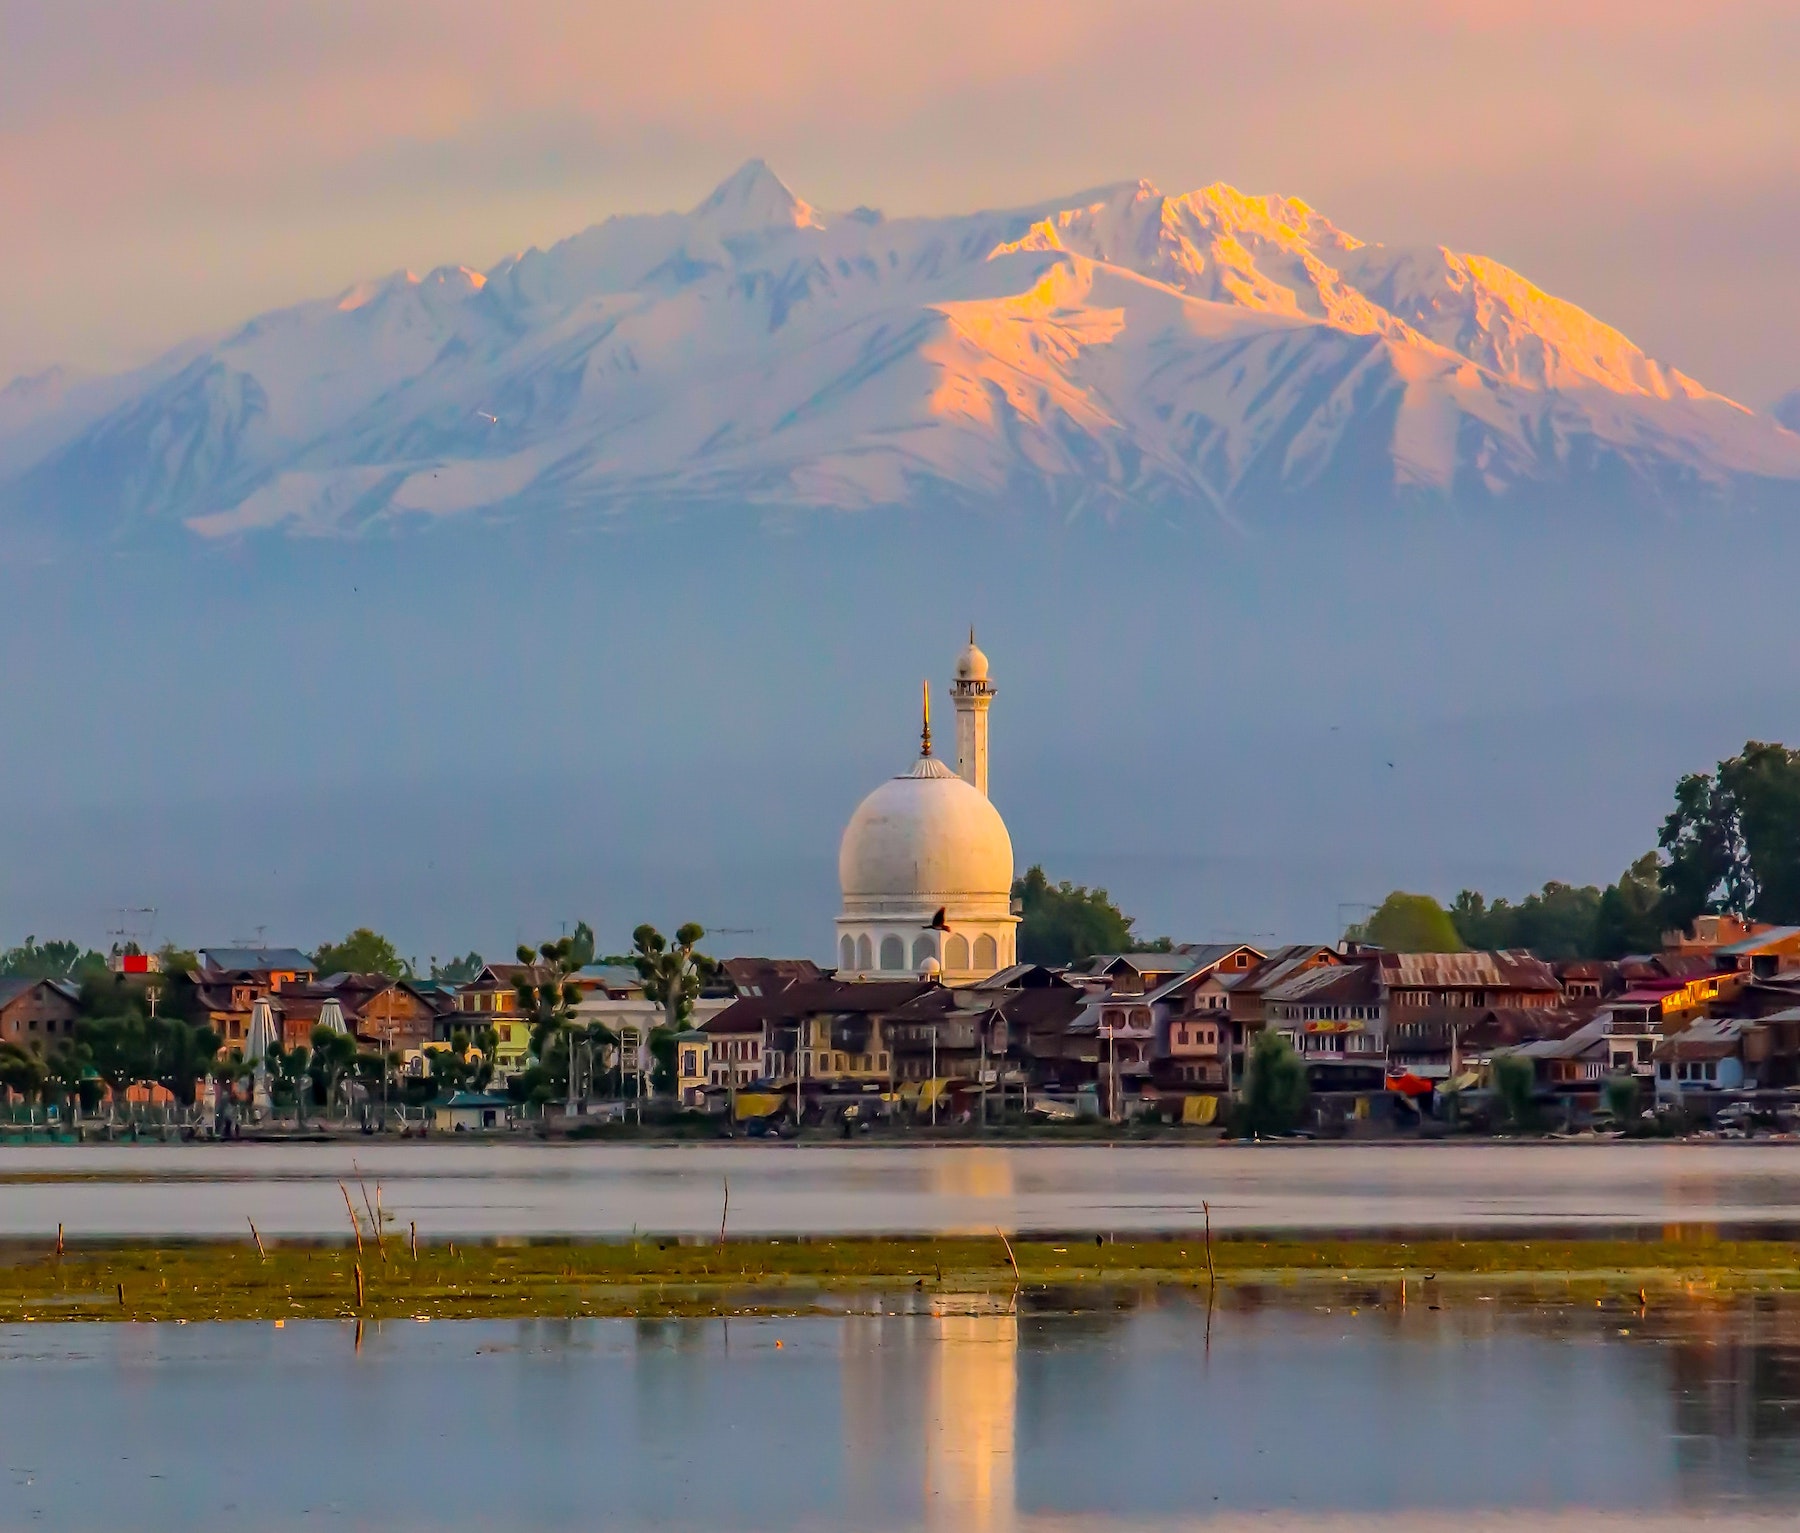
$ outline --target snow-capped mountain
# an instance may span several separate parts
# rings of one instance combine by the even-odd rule
[[[818,210],[798,198],[761,162],[750,162],[689,213],[620,217],[481,273],[457,266],[387,278],[256,319],[225,339],[189,345],[136,374],[89,381],[48,374],[0,390],[0,504],[93,529],[175,521],[208,538],[267,528],[340,533],[403,517],[612,513],[673,503],[856,510],[937,503],[1125,516],[1144,509],[1240,517],[1276,503],[1417,500],[1466,504],[1573,494],[1639,503],[1800,502],[1800,435],[1705,389],[1585,312],[1476,254],[1365,243],[1298,200],[1248,196],[1222,185],[1172,197],[1141,181],[1024,208],[936,219]]]

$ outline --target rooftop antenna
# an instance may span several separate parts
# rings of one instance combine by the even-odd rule
[[[113,912],[116,925],[108,930],[108,937],[116,939],[116,945],[122,949],[135,944],[140,951],[144,951],[154,934],[157,912],[156,907],[118,907]],[[144,918],[141,928],[135,918]]]

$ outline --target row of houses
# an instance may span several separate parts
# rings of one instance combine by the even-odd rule
[[[1358,945],[1186,944],[1167,952],[1108,954],[1062,969],[1020,964],[972,985],[950,988],[931,978],[843,981],[823,972],[772,974],[752,993],[741,993],[681,1039],[680,1091],[692,1106],[751,1089],[814,1095],[882,1090],[921,1102],[953,1087],[1054,1097],[1089,1092],[1110,1116],[1178,1098],[1228,1096],[1241,1086],[1252,1041],[1265,1029],[1284,1035],[1300,1057],[1314,1092],[1363,1097],[1385,1092],[1416,1100],[1446,1087],[1479,1086],[1495,1056],[1512,1053],[1529,1059],[1546,1091],[1596,1093],[1611,1075],[1631,1074],[1665,1096],[1746,1086],[1800,1086],[1800,928],[1755,927],[1709,916],[1693,932],[1671,935],[1664,951],[1612,962],[1549,963],[1523,951],[1394,954]]]
[[[1618,961],[1549,963],[1523,951],[1406,954],[1342,944],[1183,944],[1170,951],[1105,954],[1065,968],[1018,964],[973,984],[946,987],[935,975],[845,980],[805,959],[734,958],[722,962],[677,1043],[678,1091],[686,1105],[723,1108],[742,1093],[796,1093],[801,1100],[876,1092],[921,1106],[958,1092],[1092,1100],[1113,1117],[1149,1102],[1228,1096],[1241,1087],[1252,1042],[1265,1029],[1288,1038],[1317,1093],[1420,1098],[1449,1085],[1476,1085],[1497,1055],[1526,1058],[1546,1093],[1597,1092],[1609,1077],[1629,1073],[1663,1097],[1740,1088],[1800,1086],[1800,931],[1703,916],[1692,931],[1669,935],[1662,951]],[[307,955],[289,948],[203,949],[191,975],[191,1015],[212,1025],[228,1050],[246,1048],[259,1010],[286,1048],[304,1044],[323,1022],[424,1072],[430,1050],[494,1028],[502,1080],[528,1063],[529,1025],[518,1009],[519,964],[491,964],[462,984],[370,974],[321,974]],[[577,1020],[641,1039],[663,1020],[634,969],[595,965],[576,974]],[[79,993],[64,981],[0,980],[0,1040],[49,1045],[75,1029]]]

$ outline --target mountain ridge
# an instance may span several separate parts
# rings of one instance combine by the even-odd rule
[[[1246,194],[1222,182],[1173,197],[1140,180],[1006,209],[936,218],[818,210],[753,159],[687,213],[624,214],[481,271],[451,264],[377,279],[260,316],[222,337],[181,347],[136,373],[91,381],[47,374],[0,389],[0,507],[101,535],[172,525],[209,539],[276,529],[325,536],[448,516],[616,515],[695,503],[844,514],[943,502],[1114,518],[1144,513],[1250,519],[1274,506],[1399,501],[1474,507],[1534,496],[1613,496],[1635,504],[1800,504],[1800,437],[1651,357],[1610,325],[1489,258],[1438,247],[1390,247],[1355,237],[1300,199]]]

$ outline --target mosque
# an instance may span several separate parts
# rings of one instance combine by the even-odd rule
[[[995,692],[986,655],[976,646],[973,632],[957,661],[950,691],[956,717],[956,771],[933,754],[929,685],[925,691],[920,754],[909,768],[872,791],[852,814],[839,846],[842,911],[836,922],[838,976],[850,979],[932,976],[951,984],[973,983],[1015,963],[1017,918],[1012,909],[1013,852],[1006,825],[988,798],[988,714]]]

